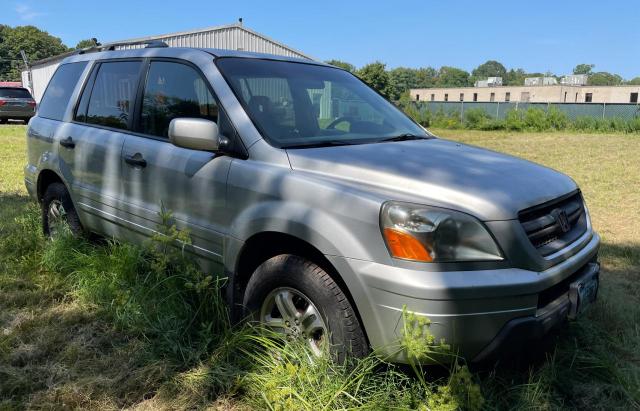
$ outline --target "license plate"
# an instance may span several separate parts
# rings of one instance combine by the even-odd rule
[[[599,284],[599,275],[597,271],[589,273],[570,284],[569,295],[571,306],[569,314],[569,319],[575,319],[585,311],[587,307],[596,300]]]

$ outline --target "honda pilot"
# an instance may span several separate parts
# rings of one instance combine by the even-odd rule
[[[399,348],[404,310],[431,320],[430,332],[469,361],[489,360],[526,341],[538,339],[567,320],[577,318],[596,297],[599,280],[598,252],[600,237],[593,231],[584,199],[575,181],[557,171],[514,157],[435,137],[347,70],[310,60],[229,50],[160,47],[156,44],[142,49],[82,51],[65,59],[55,72],[28,128],[28,163],[25,169],[26,188],[41,205],[44,234],[54,236],[65,225],[75,234],[91,233],[140,244],[158,232],[163,208],[171,211],[177,227],[189,231],[193,242],[184,248],[207,272],[228,278],[225,293],[235,320],[251,315],[269,328],[306,341],[315,353],[328,348],[340,359],[373,351],[398,363],[408,360]]]

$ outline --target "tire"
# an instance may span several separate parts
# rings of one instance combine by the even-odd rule
[[[53,207],[61,205],[62,209],[60,215],[60,223],[64,223],[69,229],[74,236],[84,236],[84,231],[70,196],[65,186],[61,183],[52,183],[46,188],[41,205],[42,215],[42,226],[44,237],[53,238],[57,233],[57,228],[52,220]]]
[[[320,337],[319,342],[313,342],[309,339],[311,345],[315,344],[324,347],[324,343],[329,342],[331,355],[338,363],[343,363],[349,356],[364,357],[370,350],[363,330],[356,314],[347,297],[330,275],[317,265],[299,256],[285,254],[273,257],[260,265],[254,272],[247,285],[244,295],[243,304],[252,318],[268,325],[265,318],[270,318],[271,322],[278,320],[278,312],[275,313],[275,320],[271,314],[264,315],[265,307],[268,312],[269,302],[273,293],[288,293],[299,299],[306,297],[318,311],[325,327],[325,335]],[[284,330],[290,339],[292,335],[310,336],[304,332],[307,330],[302,324],[298,332]],[[306,312],[313,311],[303,304],[296,312],[304,322]]]
[[[8,121],[8,119],[4,118],[0,118],[0,124],[6,124]]]

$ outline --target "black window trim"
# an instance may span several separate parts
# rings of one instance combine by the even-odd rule
[[[140,123],[139,118],[145,85],[151,61],[164,61],[187,65],[193,67],[204,80],[218,107],[219,117],[221,112],[223,112],[234,132],[234,136],[225,136],[231,139],[236,150],[232,153],[225,153],[241,159],[248,159],[248,151],[237,130],[235,125],[221,103],[207,78],[199,67],[190,61],[178,58],[164,57],[133,58],[129,57],[127,58],[114,58],[94,60],[92,62],[91,72],[86,76],[82,90],[77,97],[74,107],[73,115],[71,123],[89,127],[93,127],[102,129],[150,139],[171,144],[167,138],[143,133],[139,131],[139,127]],[[122,61],[142,61],[142,65],[134,103],[134,108],[131,120],[135,128],[125,130],[93,123],[88,123],[76,120],[77,111],[85,88],[90,84],[92,88],[95,82],[95,78],[101,64],[107,62],[120,62]]]
[[[134,110],[134,116],[135,122],[133,130],[137,135],[168,142],[168,138],[145,133],[141,132],[141,112],[145,89],[150,69],[151,63],[156,62],[167,62],[186,65],[194,69],[201,77],[204,81],[207,88],[213,97],[218,109],[218,120],[220,117],[220,111],[224,110],[216,94],[207,78],[199,67],[190,61],[177,58],[163,57],[153,57],[148,59],[147,64],[144,70],[143,78],[139,85]],[[225,111],[224,115],[228,118],[234,129],[235,134],[237,135],[237,131],[231,120]]]
[[[85,66],[82,70],[79,77],[74,86],[74,91],[87,68],[89,61],[82,60],[80,61],[76,61],[65,63],[59,64],[48,83],[46,87],[38,104],[38,108],[36,114],[38,117],[45,118],[49,120],[63,122],[65,121],[65,115],[74,93],[71,93],[68,101],[64,111],[62,119],[56,119],[44,116],[39,113],[39,109],[43,99],[51,85],[51,81],[59,71],[61,67],[72,64],[84,64]],[[74,114],[75,112],[75,104],[74,106]]]
[[[79,121],[76,119],[79,106],[86,87],[90,86],[91,88],[89,96],[90,101],[93,92],[93,88],[100,68],[103,63],[116,62],[141,62],[141,67],[138,76],[138,87],[136,87],[136,93],[138,92],[140,80],[140,77],[145,66],[146,61],[149,58],[111,58],[109,59],[94,60],[91,68],[91,72],[87,75],[81,91],[78,95],[74,105],[74,108],[71,123],[86,126],[124,133],[132,133],[131,125],[135,117],[135,102],[134,105],[134,109],[128,121],[128,129],[122,129],[98,124]],[[137,95],[133,97],[136,99]]]

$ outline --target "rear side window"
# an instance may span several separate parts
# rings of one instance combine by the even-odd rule
[[[76,117],[78,121],[121,129],[130,129],[131,121],[141,65],[141,61],[125,61],[123,62],[108,62],[100,64],[93,86],[89,83],[83,92]]]
[[[38,110],[38,116],[55,120],[62,120],[71,96],[79,78],[88,62],[78,62],[60,65],[48,85],[44,95],[40,103]]]
[[[172,119],[181,117],[209,119],[218,122],[218,108],[214,98],[209,89],[206,81],[197,70],[187,64],[161,61],[154,61],[150,64],[147,77],[142,105],[140,121],[140,132],[147,134],[162,137],[167,137],[169,124]]]
[[[19,88],[0,88],[0,98],[31,98],[31,95],[27,89]]]

